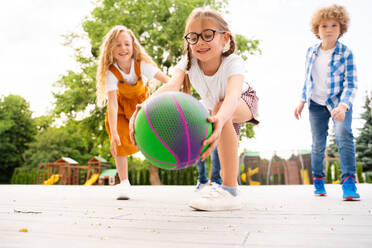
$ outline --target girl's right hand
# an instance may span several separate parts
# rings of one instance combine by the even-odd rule
[[[142,107],[143,106],[143,102],[142,104],[138,104],[137,103],[136,108],[133,114],[130,119],[129,124],[129,134],[131,142],[135,145],[136,145],[136,142],[134,136],[134,123],[136,119],[138,112]]]
[[[116,157],[117,156],[117,152],[116,145],[121,146],[121,143],[120,138],[118,134],[119,133],[113,133],[111,136],[110,145],[110,149],[112,156]]]
[[[200,157],[200,160],[203,161],[210,155],[216,146],[218,142],[222,131],[223,125],[223,124],[220,119],[217,115],[213,116],[210,116],[207,118],[208,122],[212,123],[213,127],[213,131],[209,138],[203,142],[203,146],[209,145],[209,146]]]
[[[295,117],[298,121],[301,117],[301,114],[304,107],[305,102],[301,101],[297,107],[296,108],[294,114]]]

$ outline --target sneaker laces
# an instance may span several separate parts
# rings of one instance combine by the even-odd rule
[[[221,195],[223,195],[227,193],[229,194],[228,192],[220,188],[215,189],[217,190],[212,190],[208,192],[208,193],[201,196],[203,198],[209,198],[207,199],[217,198]]]
[[[323,180],[325,179],[321,178],[315,178],[313,182],[315,187],[318,188],[323,188],[324,186],[324,182]]]
[[[342,183],[343,187],[351,190],[356,190],[355,179],[355,178],[348,176],[342,181]],[[350,177],[350,181],[349,179]]]

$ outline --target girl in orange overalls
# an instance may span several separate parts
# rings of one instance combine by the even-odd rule
[[[146,81],[154,78],[165,83],[170,79],[162,72],[157,67],[151,58],[141,46],[132,31],[123,26],[114,26],[106,35],[100,48],[99,62],[97,72],[97,105],[104,106],[107,102],[107,108],[105,121],[106,127],[110,140],[110,150],[115,159],[116,165],[121,183],[117,186],[118,190],[118,200],[126,200],[130,198],[130,183],[128,179],[128,165],[127,156],[132,154],[138,152],[136,146],[131,143],[129,136],[129,121],[135,109],[137,104],[142,103],[149,95],[148,89],[145,85]]]

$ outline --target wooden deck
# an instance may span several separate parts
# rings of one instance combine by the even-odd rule
[[[194,211],[186,205],[196,194],[191,186],[133,186],[133,199],[128,201],[114,201],[114,187],[106,186],[51,186],[29,185],[0,185],[0,248],[27,247],[88,247],[105,247],[109,248],[124,247],[160,247],[164,248],[191,247],[335,247],[372,247],[372,185],[362,184],[358,186],[363,201],[355,202],[341,202],[341,185],[327,185],[328,196],[320,198],[312,195],[312,186],[245,186],[239,187],[245,202],[243,210],[222,212],[210,212]],[[29,232],[20,232],[24,227]]]

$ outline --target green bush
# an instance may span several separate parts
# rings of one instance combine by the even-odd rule
[[[362,175],[363,173],[363,166],[361,162],[358,162],[357,165],[357,175],[359,182],[360,183],[364,183],[364,179]]]

